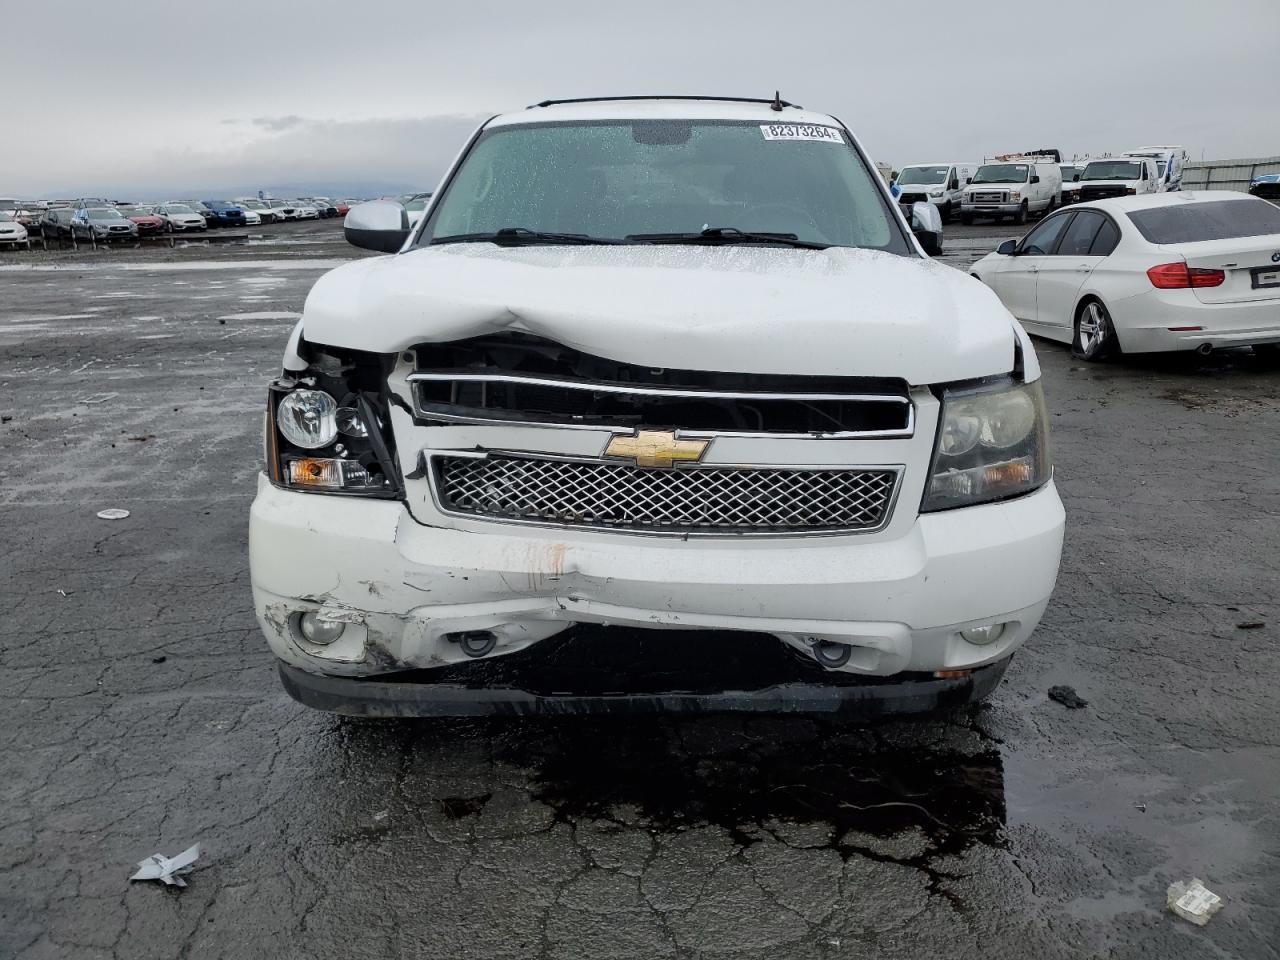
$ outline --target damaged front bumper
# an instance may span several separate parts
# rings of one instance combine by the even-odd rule
[[[311,495],[275,488],[263,478],[251,514],[250,553],[256,611],[268,642],[285,667],[286,687],[302,700],[303,689],[369,691],[375,701],[413,702],[398,680],[392,693],[378,693],[362,679],[471,662],[462,640],[479,633],[494,639],[488,660],[525,649],[576,624],[767,634],[805,656],[821,643],[843,644],[852,650],[848,660],[828,674],[856,677],[930,677],[936,672],[972,670],[1003,662],[1026,640],[1040,619],[1056,578],[1063,531],[1063,509],[1052,484],[1017,500],[920,516],[905,534],[890,539],[843,536],[784,539],[723,538],[680,540],[595,531],[538,529],[495,523],[483,532],[420,525],[401,502]],[[309,611],[345,626],[339,639],[324,645],[309,642],[298,628],[298,616]],[[960,631],[1002,624],[991,643],[970,643]],[[298,674],[362,680],[356,688],[308,680]],[[471,688],[459,697],[485,701],[485,691]]]

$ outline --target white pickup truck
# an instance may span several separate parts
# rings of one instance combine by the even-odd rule
[[[255,611],[290,695],[310,706],[363,716],[607,710],[642,701],[646,709],[917,711],[986,697],[1043,614],[1058,572],[1065,516],[1052,480],[1039,367],[1030,341],[989,288],[927,257],[865,151],[838,119],[778,101],[639,98],[547,103],[486,121],[464,148],[414,230],[402,205],[384,200],[352,207],[344,224],[350,242],[388,253],[337,267],[315,283],[267,397],[264,468],[249,522]],[[663,677],[722,651],[702,685],[658,690],[640,683],[631,662],[666,637]],[[748,686],[730,668],[759,643],[779,660]],[[623,663],[599,689],[579,685],[576,665],[620,654]],[[911,212],[916,233],[938,230],[936,209],[921,203]],[[523,686],[518,671],[540,667],[552,678]]]

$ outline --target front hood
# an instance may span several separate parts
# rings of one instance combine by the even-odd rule
[[[1135,188],[1140,185],[1142,181],[1124,181],[1112,179],[1110,180],[1092,180],[1094,181],[1083,180],[1078,182],[1077,187],[1083,187],[1087,186],[1094,187],[1103,186],[1131,188]]]
[[[354,261],[323,275],[307,298],[302,321],[303,337],[309,342],[386,353],[398,352],[420,342],[444,342],[516,330],[616,361],[652,367],[762,374],[898,377],[919,385],[1007,373],[1014,365],[1013,319],[988,288],[953,268],[928,260],[846,248],[808,251],[773,248],[673,246],[498,247],[484,242],[426,247],[402,254]]]

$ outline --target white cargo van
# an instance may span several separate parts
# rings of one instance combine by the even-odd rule
[[[1061,196],[1062,177],[1058,156],[1048,154],[1002,155],[980,166],[964,191],[961,206],[962,223],[970,224],[978,217],[990,217],[997,221],[1009,216],[1018,224],[1025,223],[1030,213],[1047,214],[1056,206]]]
[[[978,168],[978,163],[938,163],[934,164],[911,164],[902,168],[895,182],[899,190],[898,201],[907,206],[916,202],[930,202],[938,208],[944,222],[950,220],[961,205],[964,189]]]
[[[1173,145],[1151,145],[1137,148],[1126,152],[1127,156],[1147,157],[1155,160],[1157,164],[1157,174],[1164,191],[1178,191],[1180,187],[1184,168],[1189,158],[1186,148]]]
[[[1119,156],[1092,160],[1086,165],[1079,184],[1079,201],[1084,202],[1112,197],[1162,192],[1162,186],[1157,171],[1157,161],[1151,158],[1136,156]]]

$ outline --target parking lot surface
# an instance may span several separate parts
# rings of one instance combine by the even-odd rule
[[[306,710],[286,698],[250,610],[246,519],[259,466],[264,393],[310,285],[326,268],[354,255],[332,222],[275,229],[228,242],[0,255],[0,518],[5,629],[0,640],[0,958],[114,958],[764,957],[1265,958],[1280,956],[1280,723],[1276,709],[1280,624],[1280,375],[1244,351],[1205,358],[1142,358],[1091,367],[1054,344],[1040,343],[1058,483],[1069,515],[1059,587],[1042,624],[988,705],[958,714],[861,726],[811,716],[353,722]],[[198,840],[204,850],[185,890],[127,881],[136,862],[158,851],[172,856]],[[1165,910],[1167,884],[1195,876],[1227,902],[1204,929]],[[962,269],[1017,227],[948,228],[946,261]],[[1088,706],[1070,710],[1045,694],[1053,685],[1072,685]],[[600,630],[599,643],[635,642],[623,631]],[[121,521],[96,518],[109,507],[131,511]]]

